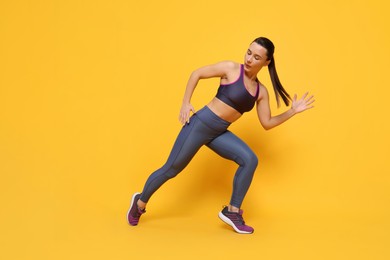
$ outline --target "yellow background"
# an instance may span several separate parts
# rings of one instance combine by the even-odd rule
[[[389,32],[389,7],[384,0],[362,1],[221,1],[148,1],[102,0],[76,1],[15,0],[0,2],[0,135],[1,259],[153,259],[185,259],[189,258],[222,259],[389,259],[390,227],[389,127],[388,118],[390,41]],[[289,93],[301,95],[308,90],[316,96],[315,108],[298,115],[278,128],[268,131],[262,129],[253,110],[232,126],[231,130],[247,142],[258,155],[260,162],[252,185],[243,205],[247,223],[255,227],[254,235],[238,235],[218,219],[217,212],[229,201],[235,165],[215,155],[206,148],[202,149],[185,171],[162,187],[151,200],[139,226],[129,227],[125,217],[132,193],[141,190],[149,174],[163,164],[180,129],[177,118],[186,82],[193,69],[222,60],[242,62],[247,46],[257,36],[266,36],[276,44],[275,59],[280,78]],[[216,94],[218,79],[200,81],[192,102],[198,110]],[[260,72],[260,79],[268,88],[272,99],[271,108],[274,114],[283,112],[285,108],[276,108],[267,68]]]

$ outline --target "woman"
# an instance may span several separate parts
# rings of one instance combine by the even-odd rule
[[[267,130],[279,125],[298,113],[313,107],[313,96],[307,97],[307,93],[300,99],[295,95],[290,109],[278,116],[271,116],[268,91],[257,79],[257,75],[264,66],[268,67],[278,106],[280,96],[283,100],[287,107],[291,99],[279,81],[274,62],[274,44],[268,39],[260,36],[251,43],[245,56],[244,64],[240,64],[230,61],[225,61],[197,69],[191,75],[187,84],[179,117],[179,121],[184,125],[164,166],[150,175],[141,193],[135,193],[132,198],[130,208],[127,215],[129,224],[134,226],[138,224],[140,216],[146,212],[145,207],[153,193],[166,181],[174,177],[186,167],[201,146],[205,145],[223,157],[235,161],[239,166],[233,181],[233,191],[229,205],[224,207],[219,214],[220,219],[231,226],[237,233],[253,233],[255,229],[245,224],[240,207],[251,183],[258,161],[253,151],[240,139],[228,130],[229,125],[239,119],[243,113],[250,111],[256,102],[258,117],[261,125]],[[190,102],[191,97],[199,80],[214,77],[220,77],[220,86],[216,95],[206,106],[196,113]],[[194,113],[190,118],[190,112]]]

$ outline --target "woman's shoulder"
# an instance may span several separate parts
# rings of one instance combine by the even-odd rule
[[[231,60],[225,60],[218,63],[222,66],[223,66],[228,69],[235,70],[240,68],[241,64]]]
[[[229,60],[225,60],[218,63],[221,68],[224,72],[224,75],[221,77],[222,81],[221,83],[224,84],[230,84],[230,83],[235,81],[239,77],[241,69],[241,64],[234,61]]]
[[[259,86],[259,93],[257,101],[261,101],[260,100],[265,97],[268,98],[268,91],[266,87],[259,81],[258,80]]]

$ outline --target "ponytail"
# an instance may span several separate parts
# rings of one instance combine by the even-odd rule
[[[276,70],[274,57],[272,56],[271,60],[268,66],[268,68],[271,80],[275,94],[278,108],[280,105],[280,96],[287,107],[289,104],[289,100],[291,100],[291,98],[287,92],[282,85],[280,81]]]
[[[252,42],[255,42],[263,47],[267,50],[267,60],[270,60],[268,67],[269,72],[273,87],[275,94],[278,107],[280,106],[280,97],[282,98],[286,106],[288,106],[291,99],[289,95],[283,87],[278,77],[276,70],[274,58],[274,52],[275,48],[273,43],[268,38],[262,37],[258,37]]]

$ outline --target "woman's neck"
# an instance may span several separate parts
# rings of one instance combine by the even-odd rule
[[[252,72],[254,73],[246,71],[244,72],[244,76],[246,76],[249,80],[254,81],[258,80],[257,79],[257,76],[258,72]]]

